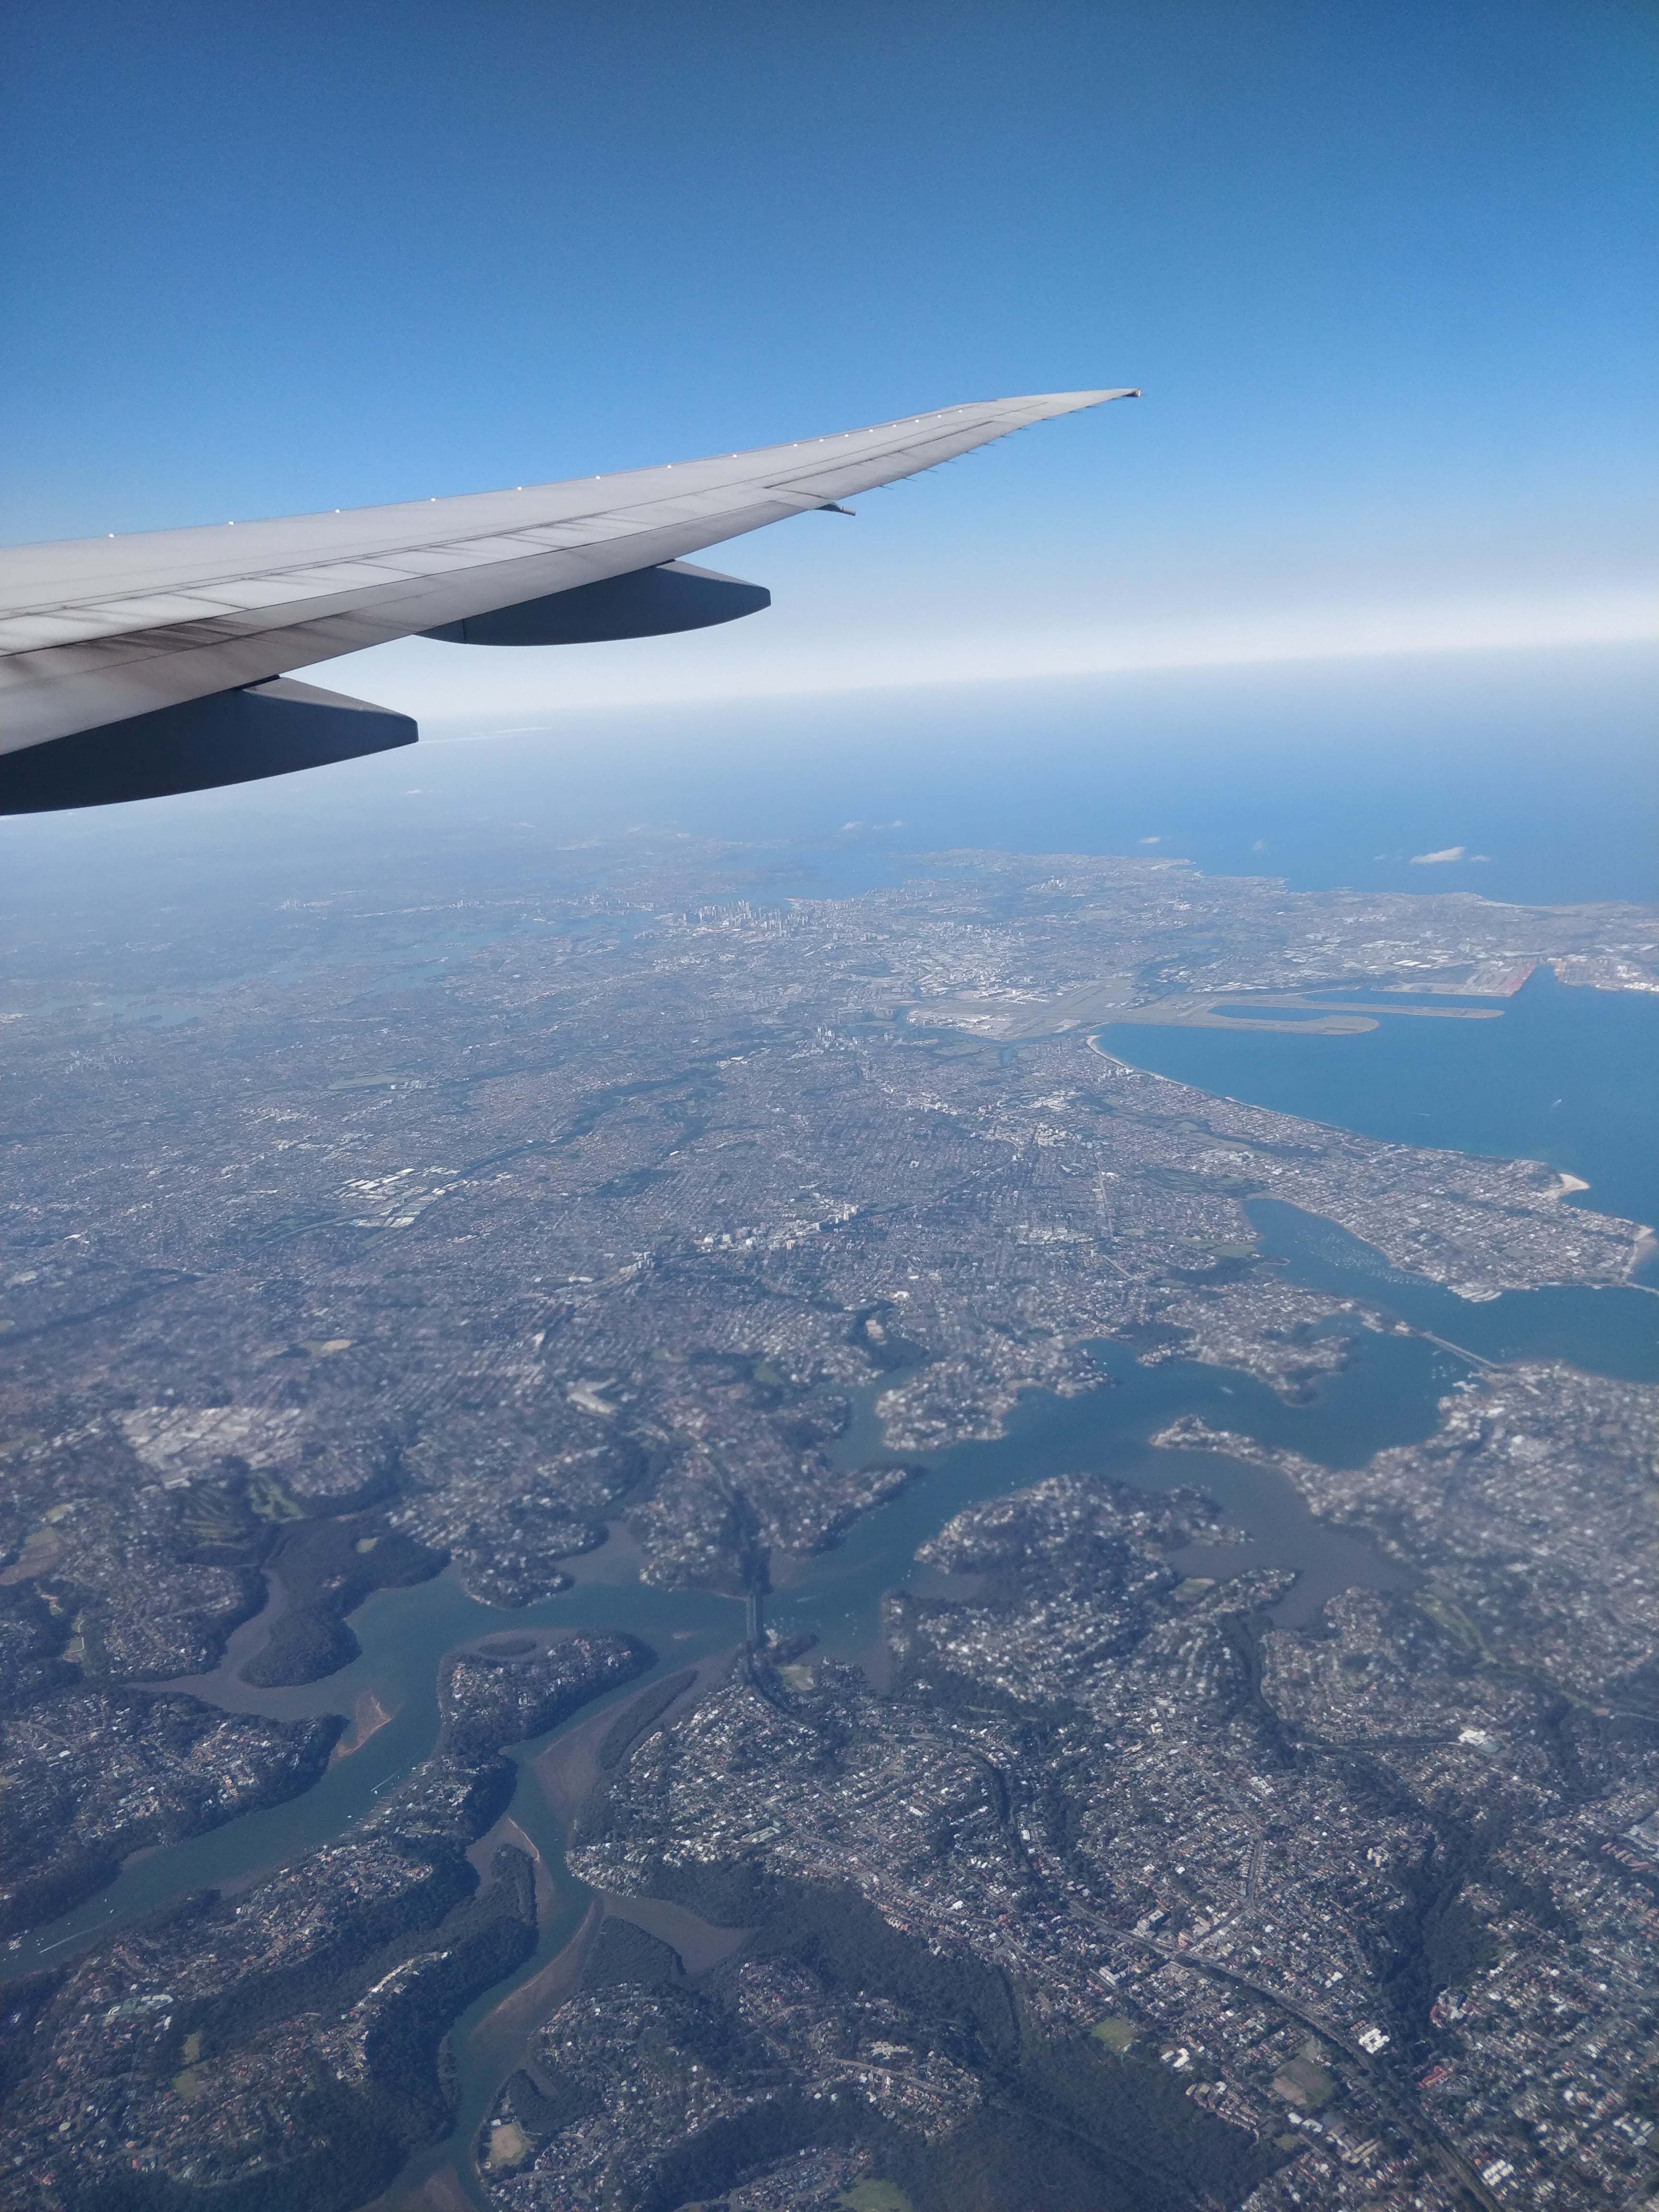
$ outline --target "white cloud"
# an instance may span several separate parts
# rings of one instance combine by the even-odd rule
[[[1428,602],[1231,604],[1218,592],[1215,607],[1118,605],[1102,593],[1091,607],[1020,622],[998,611],[972,576],[947,600],[902,579],[851,568],[832,592],[803,576],[790,599],[787,574],[770,575],[779,599],[767,616],[707,631],[574,648],[498,652],[405,639],[322,667],[315,680],[440,724],[446,720],[903,686],[1481,649],[1494,650],[1625,641],[1653,636],[1652,592],[1634,586],[1548,596],[1441,597]]]
[[[1442,849],[1411,856],[1410,864],[1415,866],[1439,865],[1463,861],[1467,856],[1466,848],[1461,844]]]

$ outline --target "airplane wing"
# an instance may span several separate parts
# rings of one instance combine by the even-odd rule
[[[1025,426],[1135,392],[1115,390],[1065,392],[963,405],[842,434],[691,462],[503,491],[276,520],[0,550],[0,814],[101,803],[252,779],[413,742],[416,726],[406,717],[287,679],[286,672],[416,633],[470,644],[540,644],[653,635],[732,619],[769,604],[765,591],[690,565],[678,556],[919,472]]]

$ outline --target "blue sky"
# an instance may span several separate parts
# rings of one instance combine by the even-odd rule
[[[0,78],[0,375],[10,434],[0,481],[0,535],[22,540],[335,507],[574,475],[830,430],[972,397],[1123,381],[1146,400],[1043,428],[862,505],[856,525],[807,518],[712,556],[774,587],[773,612],[712,635],[566,653],[483,654],[416,642],[339,665],[328,681],[434,716],[970,676],[1632,636],[1649,625],[1658,392],[1654,213],[1659,15],[1632,0],[1094,4],[529,4],[527,0],[284,0],[281,7],[12,0]]]

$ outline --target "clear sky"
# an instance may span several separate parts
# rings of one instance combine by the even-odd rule
[[[1041,428],[907,487],[865,497],[856,523],[808,517],[708,556],[773,586],[774,611],[710,636],[528,655],[410,644],[339,665],[325,679],[425,715],[1170,663],[1632,636],[1650,627],[1658,385],[1659,13],[1644,0],[283,0],[10,1],[0,55],[0,373],[7,421],[0,532],[13,540],[122,531],[485,489],[817,434],[966,398],[1087,385],[1141,384],[1146,400]]]

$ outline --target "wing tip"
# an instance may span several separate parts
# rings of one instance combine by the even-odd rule
[[[1031,404],[1041,405],[1056,414],[1080,410],[1119,399],[1141,398],[1141,387],[1114,387],[1058,392],[1039,395]]]
[[[1046,392],[1010,397],[983,404],[989,412],[1012,419],[1012,427],[1032,424],[1121,399],[1139,399],[1143,394],[1140,387],[1109,387]]]

